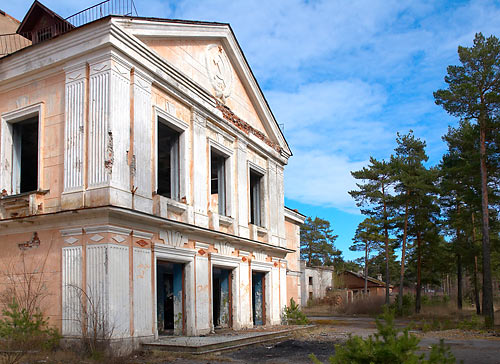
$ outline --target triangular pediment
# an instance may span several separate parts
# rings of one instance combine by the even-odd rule
[[[239,119],[251,126],[253,133],[279,147],[287,156],[291,153],[282,133],[246,60],[228,24],[196,22],[189,22],[149,19],[136,21],[131,25],[127,23],[127,30],[137,37],[160,56],[206,90],[217,99],[222,109],[227,109],[231,113],[230,117]]]

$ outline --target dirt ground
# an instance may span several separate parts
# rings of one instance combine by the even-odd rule
[[[334,354],[336,344],[343,344],[350,334],[366,337],[376,331],[374,319],[366,317],[328,317],[311,317],[316,327],[306,331],[296,331],[288,338],[279,341],[244,347],[238,350],[228,351],[216,354],[202,355],[178,354],[164,352],[142,353],[133,355],[127,358],[93,360],[74,357],[46,357],[41,360],[27,361],[31,363],[50,363],[67,364],[71,363],[94,364],[100,363],[111,364],[220,364],[224,363],[243,364],[303,364],[312,363],[308,356],[313,352],[322,362],[327,363],[328,357]],[[500,334],[494,333],[454,330],[424,332],[418,331],[412,332],[421,339],[420,346],[421,352],[426,353],[432,344],[438,344],[442,337],[457,359],[458,364],[461,360],[465,364],[500,364]],[[409,325],[409,320],[398,320],[395,325],[402,327]]]
[[[312,363],[308,356],[313,352],[322,362],[326,363],[329,356],[334,355],[334,345],[343,343],[348,338],[349,334],[367,337],[375,332],[375,320],[371,318],[357,317],[315,317],[316,322],[322,323],[315,328],[306,332],[299,332],[289,339],[277,342],[246,347],[239,350],[209,356],[171,357],[167,360],[161,360],[157,363],[165,364],[169,363],[182,364],[232,363],[247,364],[301,364]],[[431,345],[439,343],[440,338],[444,338],[456,358],[458,363],[471,364],[500,364],[500,338],[494,334],[475,332],[464,333],[457,330],[449,330],[445,331],[423,333],[419,332],[414,332],[421,340],[420,344],[421,352],[426,353]],[[407,325],[409,321],[399,321],[396,325],[402,327]]]

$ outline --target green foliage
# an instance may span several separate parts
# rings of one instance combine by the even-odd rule
[[[38,311],[31,313],[27,310],[19,306],[15,300],[2,311],[3,317],[0,321],[0,345],[4,350],[13,351],[51,350],[58,346],[60,337],[56,329],[49,327],[47,322],[42,313]]]
[[[365,339],[357,336],[351,336],[344,345],[335,345],[335,355],[329,358],[329,363],[334,364],[383,364],[387,363],[396,364],[448,364],[455,363],[455,358],[441,340],[439,345],[432,347],[427,360],[424,354],[417,355],[416,352],[419,348],[419,339],[413,335],[409,334],[409,329],[407,328],[401,331],[394,326],[394,314],[387,309],[377,322],[377,333]],[[311,353],[311,358],[315,364],[321,364],[321,362]]]
[[[486,38],[480,33],[476,33],[472,47],[458,47],[458,53],[461,65],[457,66],[449,66],[445,78],[448,88],[437,90],[434,94],[436,104],[441,106],[450,114],[463,120],[476,122],[479,129],[475,139],[479,148],[479,172],[476,168],[475,176],[480,172],[480,191],[482,230],[483,290],[483,315],[488,326],[493,326],[494,318],[491,261],[490,222],[490,211],[494,211],[491,198],[492,192],[488,189],[492,181],[498,180],[498,169],[491,165],[498,162],[500,134],[499,116],[500,112],[500,40],[494,36]]]
[[[479,316],[475,315],[474,315],[469,318],[470,319],[461,320],[458,324],[458,328],[462,330],[480,330],[484,328],[484,324]]]
[[[337,249],[334,244],[338,236],[334,234],[329,221],[316,217],[312,220],[309,216],[305,221],[300,230],[301,251],[301,259],[305,260],[309,266],[320,265],[334,265],[342,262],[341,251]]]
[[[400,316],[409,316],[413,311],[413,310],[415,303],[415,297],[411,294],[404,294],[402,298],[402,306],[400,310],[398,307],[399,296],[394,301],[389,307],[392,311],[397,313]]]
[[[283,313],[283,321],[288,325],[304,325],[309,324],[309,321],[305,314],[300,310],[300,306],[296,303],[292,297],[290,300],[290,304],[284,308]]]

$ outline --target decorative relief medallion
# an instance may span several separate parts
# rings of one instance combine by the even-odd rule
[[[159,236],[166,244],[176,247],[182,247],[186,242],[187,244],[187,238],[185,237],[179,232],[167,230],[168,231],[160,231]]]
[[[232,91],[233,81],[233,76],[230,62],[221,45],[212,44],[206,47],[206,66],[210,81],[215,92],[215,96],[224,102],[230,95]]]
[[[234,249],[229,242],[216,242],[215,244],[215,248],[216,248],[219,254],[226,255],[231,255]]]
[[[266,256],[267,256],[264,252],[260,251],[255,251],[254,254],[256,260],[259,261],[264,261],[266,260]]]

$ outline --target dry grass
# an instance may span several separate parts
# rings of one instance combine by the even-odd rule
[[[350,303],[346,303],[345,300],[339,305],[335,305],[334,297],[330,296],[326,296],[325,298],[311,302],[308,306],[303,308],[304,313],[309,316],[341,315],[369,315],[371,316],[381,314],[383,311],[383,306],[385,303],[385,296],[366,296],[368,297],[356,296],[354,302]]]

